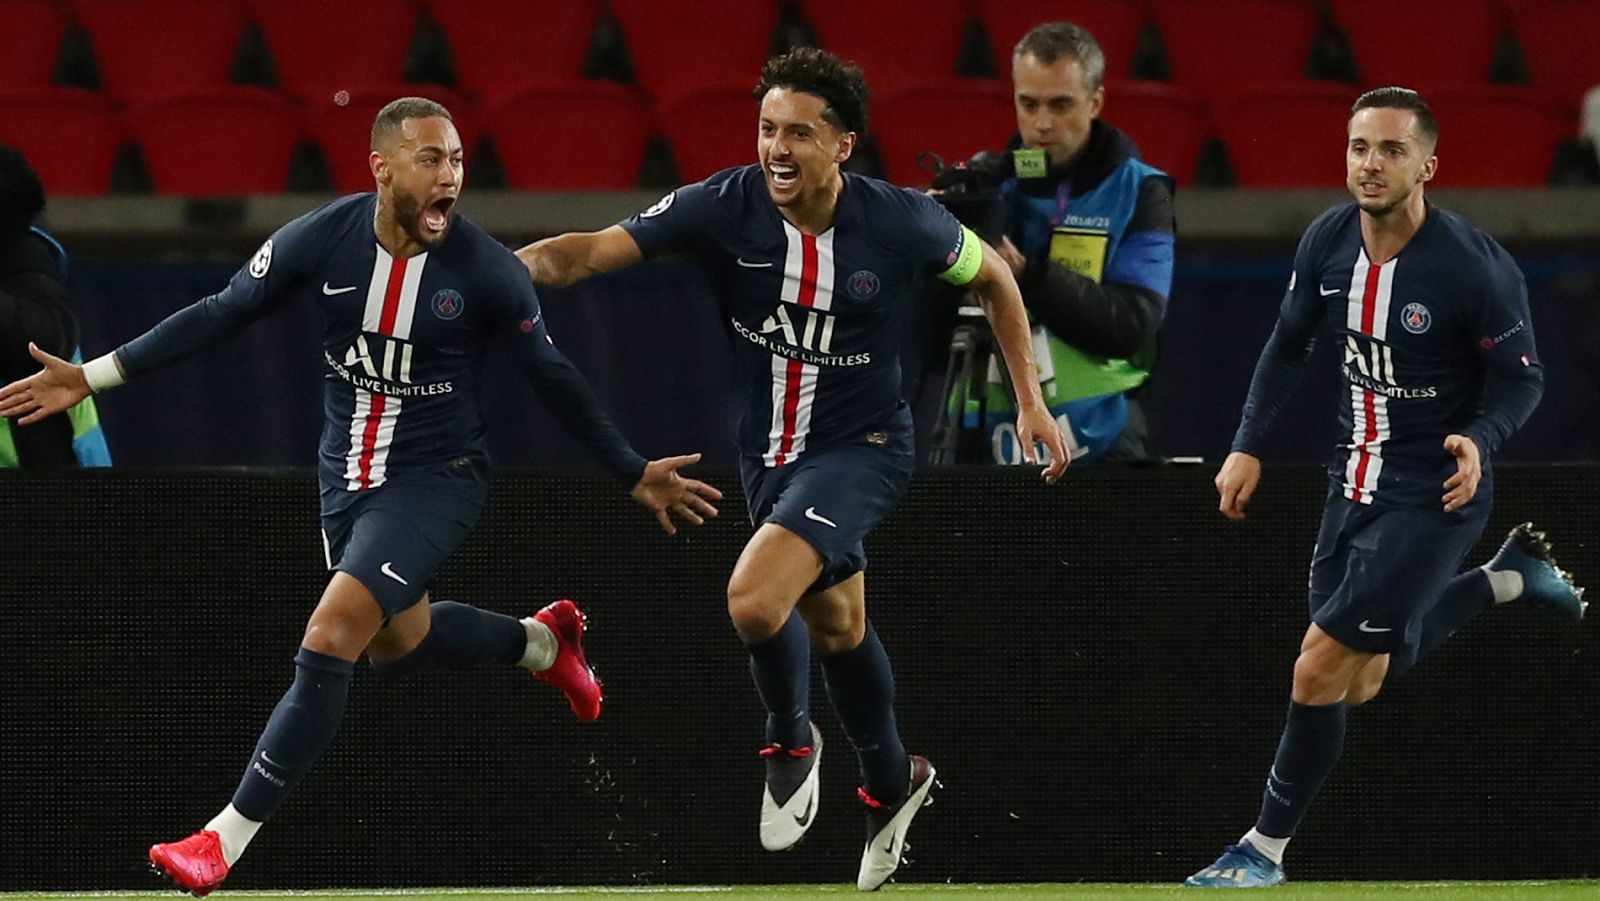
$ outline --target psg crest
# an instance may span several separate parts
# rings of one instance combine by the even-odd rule
[[[876,295],[880,288],[880,280],[876,274],[868,270],[860,270],[851,275],[847,282],[847,289],[851,296],[859,300],[866,300]]]
[[[444,320],[451,320],[457,318],[461,313],[464,307],[464,300],[459,293],[451,289],[446,288],[438,291],[433,295],[430,306],[437,317]]]
[[[1401,323],[1406,330],[1413,334],[1421,334],[1427,331],[1431,325],[1431,313],[1423,304],[1414,302],[1406,305],[1403,309],[1401,315]]]

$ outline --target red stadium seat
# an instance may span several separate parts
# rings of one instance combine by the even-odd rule
[[[885,96],[910,85],[954,76],[969,10],[965,0],[801,0],[800,8],[824,49],[857,63],[863,69],[874,96]]]
[[[1153,0],[1153,8],[1174,82],[1196,89],[1213,104],[1227,100],[1232,94],[1257,86],[1302,78],[1318,26],[1318,16],[1310,0]]]
[[[153,99],[167,93],[227,86],[246,19],[242,7],[226,0],[143,0],[134,4],[124,0],[74,0],[79,22],[87,29],[106,91],[130,103]]]
[[[697,181],[725,168],[756,162],[758,158],[759,106],[753,98],[748,81],[717,87],[708,87],[676,99],[661,107],[657,116],[658,129],[670,145],[681,179],[686,182]]]
[[[925,150],[936,154],[947,163],[962,162],[981,150],[1000,150],[1016,129],[1015,106],[1009,81],[994,80],[950,79],[911,87],[877,101],[872,112],[872,124],[879,155],[890,181],[906,186],[927,186],[933,174],[918,168],[918,155]]]
[[[1332,0],[1333,17],[1350,42],[1362,83],[1370,86],[1465,85],[1487,84],[1500,24],[1500,13],[1486,0],[1433,0],[1427,3],[1395,3],[1390,0]],[[1418,47],[1418,37],[1426,34],[1429,45],[1449,50],[1431,53]]]
[[[1533,86],[1546,92],[1569,114],[1577,111],[1587,90],[1600,84],[1600,67],[1591,55],[1600,43],[1600,7],[1592,0],[1545,0],[1520,5],[1513,14],[1513,30]]]
[[[977,0],[976,12],[988,36],[989,45],[1002,78],[1009,74],[1011,57],[1016,44],[1034,26],[1053,21],[1069,21],[1085,27],[1094,35],[1106,58],[1106,76],[1108,80],[1128,78],[1140,33],[1149,16],[1148,3],[1141,0]]]
[[[519,190],[614,190],[634,188],[644,155],[650,122],[643,101],[635,91],[608,82],[576,81],[561,85],[536,85],[491,100],[485,110],[486,131],[493,134],[509,187]]]
[[[417,10],[410,0],[252,0],[253,13],[263,32],[283,90],[304,100],[319,101],[331,98],[340,90],[352,90],[368,84],[386,84],[402,81],[405,61],[416,30]]]
[[[0,142],[20,150],[38,172],[49,196],[102,195],[108,190],[111,172],[122,134],[113,101],[97,93],[71,88],[43,88],[0,93]]]
[[[1256,88],[1242,93],[1217,109],[1217,122],[1239,187],[1336,187],[1343,184],[1346,126],[1354,95],[1350,87],[1318,82],[1297,82]]]
[[[454,61],[458,88],[482,98],[504,92],[515,85],[568,81],[579,78],[599,13],[598,0],[429,0],[428,11],[443,29]]]
[[[620,24],[638,85],[660,103],[698,90],[741,81],[752,87],[768,54],[779,11],[774,0],[680,0],[668,4],[657,0],[611,0],[609,8]]]
[[[471,176],[472,153],[476,136],[470,113],[454,91],[430,85],[398,84],[390,86],[373,86],[349,92],[348,102],[342,104],[331,102],[314,105],[309,109],[308,128],[310,135],[320,146],[335,188],[342,193],[373,190],[374,183],[368,160],[371,126],[379,111],[390,101],[403,96],[421,96],[441,103],[450,111],[466,151],[467,175]]]
[[[1440,126],[1439,168],[1430,186],[1444,188],[1467,187],[1539,187],[1548,183],[1557,143],[1562,134],[1547,98],[1540,92],[1525,87],[1486,87],[1431,90],[1423,94]]]
[[[129,115],[130,130],[143,149],[147,169],[157,192],[196,196],[238,195],[281,192],[285,185],[292,152],[302,133],[300,117],[293,107],[276,92],[257,88],[235,87],[171,95],[132,108]]]
[[[1143,160],[1173,176],[1179,186],[1192,184],[1201,153],[1212,132],[1208,107],[1198,96],[1185,89],[1147,81],[1109,83],[1101,117],[1125,132],[1137,143]]]
[[[0,0],[0,21],[5,24],[0,30],[0,83],[8,90],[49,86],[67,22],[54,4],[35,0]]]

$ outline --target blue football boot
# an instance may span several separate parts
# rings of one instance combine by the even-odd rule
[[[1242,841],[1237,844],[1227,846],[1217,861],[1186,879],[1184,885],[1191,887],[1216,888],[1265,888],[1283,883],[1286,877],[1282,867],[1275,863],[1247,841]]]
[[[1540,611],[1574,621],[1581,620],[1588,605],[1583,599],[1584,589],[1574,585],[1571,576],[1556,565],[1544,532],[1535,531],[1531,523],[1523,523],[1514,527],[1486,568],[1493,570],[1517,572],[1523,579],[1522,593],[1510,603],[1529,605]]]

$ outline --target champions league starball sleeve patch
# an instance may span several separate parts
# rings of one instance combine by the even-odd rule
[[[946,260],[949,267],[938,276],[948,283],[959,286],[969,284],[976,276],[981,268],[982,260],[982,242],[971,229],[962,225],[957,246],[952,250]]]

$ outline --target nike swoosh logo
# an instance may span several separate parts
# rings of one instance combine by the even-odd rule
[[[769,261],[762,262],[754,261],[748,261],[742,258],[736,258],[738,265],[745,268],[768,268],[772,267],[773,263]]]
[[[804,511],[804,515],[807,519],[818,522],[833,528],[838,528],[836,523],[818,514],[814,507],[809,507]]]
[[[386,561],[380,567],[380,572],[384,575],[393,579],[403,585],[409,585],[408,581],[396,573],[392,568],[392,561]]]
[[[355,291],[358,290],[358,286],[353,286],[334,288],[327,282],[323,283],[322,290],[325,295],[332,296]]]
[[[276,767],[281,767],[282,765],[274,761],[273,762],[264,750],[261,754],[262,759],[269,764]]]
[[[1323,296],[1332,296],[1341,293],[1339,289],[1336,288],[1332,289],[1327,289],[1319,285],[1319,293]]]
[[[797,825],[802,828],[806,828],[809,824],[815,807],[816,796],[814,792],[808,799],[808,804],[806,810],[801,814],[794,815],[794,819]]]
[[[1269,769],[1269,773],[1272,779],[1285,786],[1292,786],[1294,783],[1283,779],[1275,772],[1275,765]]]
[[[1386,628],[1369,627],[1369,621],[1365,620],[1360,623],[1358,627],[1362,632],[1373,633],[1382,633],[1392,631],[1392,627]]]

